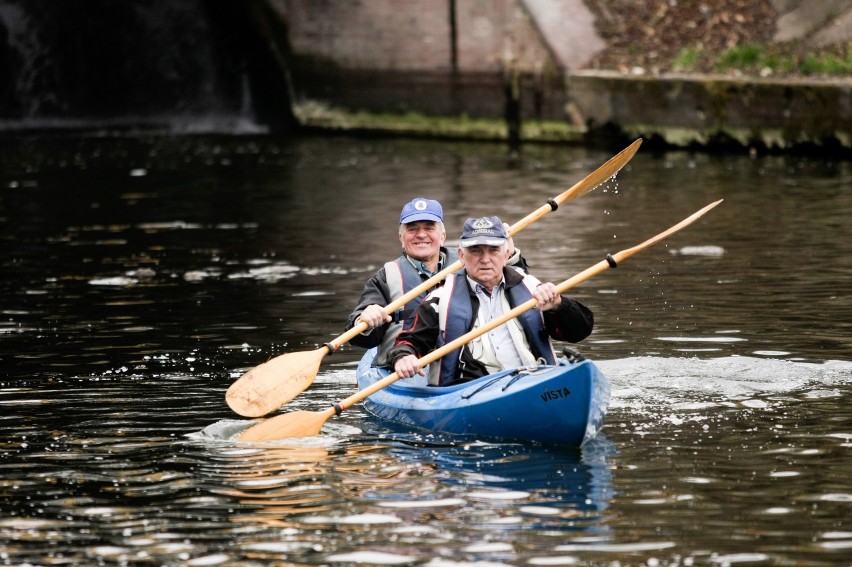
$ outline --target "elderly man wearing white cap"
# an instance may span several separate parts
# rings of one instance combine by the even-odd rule
[[[555,364],[555,354],[549,338],[576,343],[591,334],[593,326],[593,313],[578,301],[558,294],[554,284],[541,282],[530,274],[507,268],[509,235],[498,217],[469,218],[464,225],[458,253],[465,269],[448,278],[442,287],[433,291],[426,297],[398,335],[395,345],[387,353],[387,357],[400,377],[406,378],[425,373],[418,365],[419,358],[437,348],[498,317],[532,298],[538,301],[538,309],[530,310],[484,334],[429,366],[429,384],[443,386],[454,384],[506,369],[534,366],[538,363]]]
[[[403,249],[400,257],[386,263],[366,283],[358,304],[347,320],[345,330],[350,329],[361,321],[368,323],[368,331],[350,341],[354,345],[366,348],[379,347],[375,366],[388,366],[386,354],[387,350],[392,347],[404,321],[414,312],[426,293],[410,301],[400,310],[389,316],[384,313],[384,307],[458,259],[456,252],[445,248],[446,232],[443,222],[443,210],[439,201],[418,197],[404,205],[400,214],[399,239]],[[526,265],[518,250],[513,250],[512,263],[524,270]]]

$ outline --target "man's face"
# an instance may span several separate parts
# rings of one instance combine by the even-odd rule
[[[415,221],[415,222],[404,224],[400,237],[400,241],[406,253],[411,257],[423,262],[437,260],[439,254],[440,248],[444,243],[446,235],[442,230],[439,223],[432,221]]]
[[[509,252],[507,247],[482,245],[477,245],[459,249],[459,256],[469,276],[490,291],[500,282],[503,276],[503,269],[508,260]]]

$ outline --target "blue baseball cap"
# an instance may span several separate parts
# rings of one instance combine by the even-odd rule
[[[441,204],[438,201],[417,197],[405,205],[402,209],[400,216],[400,224],[406,224],[418,221],[426,221],[443,222],[443,212]]]
[[[471,218],[467,219],[464,225],[460,241],[460,246],[464,248],[478,245],[501,246],[508,241],[508,234],[501,220],[497,216],[487,217]]]

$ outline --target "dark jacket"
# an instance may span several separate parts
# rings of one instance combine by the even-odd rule
[[[345,330],[353,328],[359,316],[367,306],[374,304],[385,306],[399,298],[393,296],[389,286],[385,267],[383,266],[367,281],[357,305],[346,321]],[[416,308],[428,292],[424,292],[416,301],[413,308],[400,310],[392,316],[392,321],[373,329],[350,340],[351,344],[367,349],[382,345],[392,345],[405,320],[412,316]],[[439,270],[455,262],[459,258],[455,252],[442,247],[441,252],[445,260]],[[527,271],[528,267],[526,260],[520,255],[520,250],[516,248],[515,253],[510,260],[517,268]],[[381,347],[377,360],[377,366],[385,366],[390,365],[385,353]],[[404,254],[395,260],[407,269],[414,270]],[[422,282],[427,280],[432,276],[421,271],[417,274]]]

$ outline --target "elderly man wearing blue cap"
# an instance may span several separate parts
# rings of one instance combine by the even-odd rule
[[[465,269],[448,278],[442,287],[433,291],[421,302],[414,317],[409,319],[399,334],[395,344],[387,353],[387,357],[400,377],[405,378],[424,373],[417,363],[420,357],[491,321],[532,298],[538,302],[538,309],[530,310],[482,335],[429,366],[429,384],[444,386],[462,382],[506,369],[534,366],[538,363],[555,364],[556,357],[549,338],[576,343],[588,336],[593,329],[593,313],[578,301],[558,294],[555,284],[542,282],[527,273],[506,267],[509,256],[509,236],[504,225],[498,217],[469,218],[464,225],[458,253]]]
[[[386,263],[366,283],[358,304],[347,320],[345,328],[350,329],[361,321],[366,322],[369,328],[366,332],[350,341],[354,345],[366,348],[379,347],[378,356],[374,364],[378,366],[388,366],[386,352],[394,343],[404,321],[414,312],[426,293],[410,301],[400,310],[389,316],[384,313],[384,307],[400,297],[458,259],[456,252],[445,247],[446,233],[443,222],[443,210],[439,201],[418,197],[404,205],[400,214],[399,239],[403,250],[401,256]],[[513,250],[512,263],[522,269],[527,267],[518,250]]]

